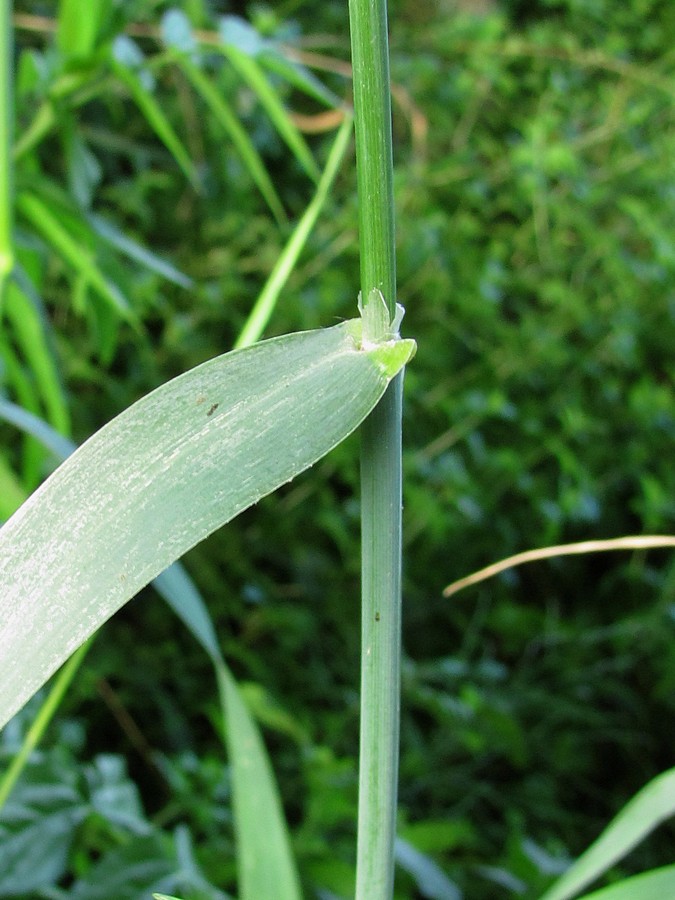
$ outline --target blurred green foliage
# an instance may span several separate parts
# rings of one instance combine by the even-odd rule
[[[399,291],[419,351],[406,376],[403,724],[400,799],[400,836],[437,862],[466,898],[535,897],[641,785],[672,763],[672,726],[675,703],[675,564],[667,551],[555,560],[518,569],[447,601],[440,596],[445,584],[498,558],[536,545],[675,529],[674,401],[675,291],[675,70],[670,38],[675,31],[675,6],[668,0],[551,0],[472,3],[398,1],[391,4]],[[346,5],[291,0],[274,6],[137,0],[102,5],[101,32],[86,68],[76,55],[91,37],[81,32],[72,53],[40,28],[17,27],[16,189],[39,197],[81,251],[74,260],[19,205],[16,236],[24,282],[6,301],[0,344],[2,390],[79,441],[156,384],[231,346],[288,234],[237,152],[179,67],[164,65],[158,27],[164,13],[178,6],[195,26],[214,32],[218,14],[244,14],[263,36],[346,61]],[[358,712],[359,575],[357,442],[351,439],[310,472],[189,553],[186,564],[209,602],[225,653],[263,724],[281,786],[308,897],[349,896],[353,880]],[[168,880],[182,852],[203,878],[190,897],[217,897],[234,885],[226,767],[209,724],[217,715],[209,663],[148,591],[105,627],[49,741],[21,790],[48,786],[44,809],[25,820],[65,831],[44,886],[0,896],[90,897],[85,885],[108,884],[106,897],[144,897],[140,884],[111,887],[101,869],[120,872],[140,846]],[[326,325],[354,314],[358,281],[355,174],[347,167],[275,314],[270,333]],[[247,83],[218,54],[201,62],[254,143],[289,220],[303,212],[313,184]],[[0,468],[6,502],[37,484],[52,464],[39,448],[1,427]],[[105,49],[123,34],[142,53],[132,70],[186,154],[186,160],[111,67]],[[269,81],[286,108],[312,115],[325,107],[269,69]],[[670,861],[671,827],[631,857],[623,872]],[[92,785],[105,776],[125,797],[123,822],[95,804]],[[420,882],[401,866],[397,898],[422,897]],[[15,14],[51,14],[52,4],[17,0]],[[331,92],[348,96],[345,76],[317,72]],[[44,109],[56,111],[50,126],[33,146],[29,139]],[[320,166],[331,138],[306,136]],[[9,755],[17,734],[7,731],[0,749]],[[120,247],[120,235],[135,241],[136,256]]]

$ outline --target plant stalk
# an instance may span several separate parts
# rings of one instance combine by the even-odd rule
[[[401,598],[400,591],[401,551],[401,418],[402,378],[398,376],[362,427],[361,438],[362,530],[362,612],[361,707],[356,899],[361,900],[389,900],[393,893],[399,746]]]
[[[402,380],[399,375],[361,428],[362,538],[362,629],[360,754],[356,900],[389,900],[393,892],[398,769],[400,704],[401,562],[401,418]],[[362,297],[365,302],[374,288],[382,292],[393,320],[396,301],[395,247],[391,118],[386,0],[349,0],[353,71]]]
[[[3,304],[6,286],[14,265],[14,254],[12,232],[12,164],[11,147],[13,114],[12,91],[13,54],[11,20],[12,5],[10,0],[0,0],[0,312]]]

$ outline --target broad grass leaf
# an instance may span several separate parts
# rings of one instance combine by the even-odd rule
[[[239,696],[240,692],[222,656],[213,624],[208,609],[196,587],[180,562],[175,562],[154,579],[153,586],[190,631],[212,661],[215,669],[229,754],[232,761],[232,786],[235,797],[235,826],[241,859],[251,860],[268,884],[274,884],[278,900],[295,900],[299,895],[299,884],[285,819],[271,765],[254,720]],[[0,397],[0,418],[12,423],[32,434],[62,459],[74,452],[76,446],[57,433],[37,417]],[[17,757],[0,780],[0,808],[25,763],[28,749],[24,741],[20,761]],[[82,646],[61,671],[47,701],[50,706],[55,693],[60,697],[62,687],[70,681],[64,674],[82,651]],[[260,807],[265,809],[265,829],[249,827]],[[43,706],[40,719],[45,727],[50,717]],[[247,896],[242,885],[242,900]]]
[[[71,653],[131,597],[187,550],[249,506],[317,461],[354,430],[377,403],[390,381],[415,350],[413,341],[396,341],[367,351],[360,348],[359,322],[346,322],[332,328],[284,336],[212,359],[157,389],[133,405],[89,439],[34,493],[0,531],[0,726],[5,724]]]

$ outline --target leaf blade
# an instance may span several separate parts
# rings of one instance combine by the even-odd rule
[[[194,164],[187,149],[178,136],[171,123],[152,91],[147,88],[140,74],[143,59],[141,54],[136,66],[128,56],[133,56],[133,42],[128,38],[118,37],[114,43],[112,56],[110,61],[113,72],[126,87],[133,100],[151,128],[169,152],[190,183],[198,190],[199,184]]]
[[[335,138],[314,195],[302,215],[285,245],[256,302],[250,312],[235,343],[235,348],[247,346],[260,339],[272,315],[282,291],[286,284],[327,201],[340,165],[347,149],[352,130],[352,120],[347,115]]]
[[[281,337],[210,360],[157,389],[114,419],[79,448],[0,530],[0,727],[12,716],[59,665],[98,627],[168,565],[217,528],[321,458],[360,424],[382,395],[391,377],[374,354],[359,347],[357,322],[346,322],[332,328]]]
[[[258,54],[264,49],[265,43],[259,34],[247,23],[237,16],[228,15],[220,18],[219,31],[221,42],[219,49],[227,58],[234,69],[255,93],[281,138],[283,139],[309,177],[315,182],[319,180],[320,174],[312,153],[303,136],[294,123],[257,59]]]
[[[197,66],[185,56],[175,55],[176,62],[210,111],[216,121],[229,137],[253,180],[279,224],[284,224],[287,219],[283,206],[269,174],[253,142],[237,117],[218,90]]]
[[[133,322],[135,317],[126,299],[117,288],[105,276],[97,265],[93,254],[83,247],[59,220],[57,212],[35,194],[24,191],[17,196],[16,207],[28,221],[42,236],[58,255],[95,290],[98,295],[127,320]]]
[[[581,900],[637,900],[662,900],[675,894],[675,865],[670,865],[662,868],[651,870],[629,878],[608,887],[584,896]]]
[[[567,900],[591,883],[627,854],[655,828],[668,818],[675,814],[675,767],[655,777],[634,796],[615,817],[596,840],[543,896],[540,900]]]
[[[240,900],[257,900],[267,894],[265,887],[274,884],[276,900],[301,900],[300,885],[280,796],[269,757],[262,736],[234,678],[222,655],[208,610],[200,594],[181,565],[177,562],[153,581],[155,587],[209,656],[214,666],[222,712],[227,750],[231,766],[234,820],[237,843],[237,865]],[[265,829],[260,828],[260,821],[265,821]]]
[[[226,737],[233,781],[233,806],[236,825],[238,850],[237,859],[238,881],[241,900],[253,900],[270,895],[270,886],[274,884],[274,896],[288,900],[301,900],[302,895],[275,778],[260,733],[243,701],[238,687],[227,667],[219,666],[217,670],[221,699],[226,711]],[[265,822],[264,839],[261,833],[261,822]]]

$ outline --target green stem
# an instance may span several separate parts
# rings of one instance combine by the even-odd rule
[[[13,59],[11,32],[11,0],[0,0],[0,310],[4,299],[5,287],[14,265],[14,255],[12,235],[12,172],[11,141],[13,112],[12,97],[12,81]]]
[[[401,409],[402,383],[400,375],[392,383],[382,401],[362,426],[361,476],[362,484],[362,635],[359,805],[356,900],[388,900],[393,894],[399,739],[401,601],[400,596],[401,542]],[[386,0],[349,0],[352,49],[361,261],[361,294],[365,304],[374,288],[382,291],[393,320],[396,296],[392,151]]]
[[[401,535],[401,418],[402,379],[399,375],[393,382],[382,400],[362,427],[361,476],[362,490],[362,627],[360,768],[356,899],[361,900],[389,900],[393,892],[398,770],[400,699],[400,643],[401,621],[400,583]]]
[[[377,288],[384,294],[392,319],[394,314],[396,282],[391,119],[386,0],[350,0],[349,5],[352,51],[353,80],[361,261],[361,291],[365,302],[371,289]]]

